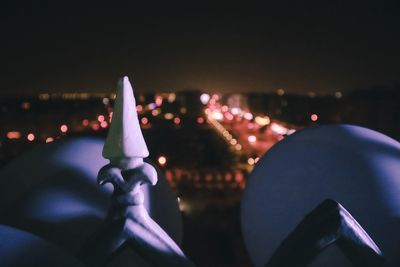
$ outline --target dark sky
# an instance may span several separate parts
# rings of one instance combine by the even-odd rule
[[[177,5],[152,3],[144,5],[110,3],[106,5],[96,4],[73,4],[67,0],[64,5],[54,1],[50,4],[39,1],[25,2],[12,1],[1,4],[0,84],[1,94],[23,94],[39,92],[82,91],[113,91],[119,77],[126,74],[130,77],[138,91],[170,91],[175,89],[198,88],[215,91],[272,91],[282,87],[291,92],[331,92],[378,85],[390,85],[400,81],[400,10],[398,4],[381,1],[364,2],[349,5],[349,1],[307,4],[297,1],[253,6],[243,3],[237,6]]]

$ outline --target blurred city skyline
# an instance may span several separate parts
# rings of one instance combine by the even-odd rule
[[[273,3],[260,6],[214,6],[150,5],[125,4],[111,3],[107,5],[45,3],[22,1],[23,2],[2,4],[1,13],[3,40],[0,44],[1,57],[0,72],[0,95],[30,95],[46,92],[52,93],[67,92],[115,92],[117,79],[125,75],[129,76],[137,92],[143,93],[161,91],[167,92],[194,89],[212,92],[274,92],[281,88],[290,93],[332,93],[376,86],[391,86],[400,82],[400,70],[397,65],[400,59],[400,42],[398,4],[364,1],[362,6],[345,2],[325,3]]]

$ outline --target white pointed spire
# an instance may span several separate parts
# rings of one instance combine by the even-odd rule
[[[132,87],[127,76],[125,76],[118,81],[117,93],[113,112],[112,121],[102,153],[104,158],[110,159],[112,162],[130,159],[135,159],[148,157],[149,153],[141,131],[136,108],[136,102],[133,93]]]

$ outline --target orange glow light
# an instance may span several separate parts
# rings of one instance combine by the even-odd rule
[[[261,126],[264,126],[270,124],[271,121],[269,117],[267,116],[262,117],[258,116],[255,118],[255,122]]]
[[[235,174],[235,181],[239,183],[243,181],[244,179],[243,174],[241,172],[237,171]]]
[[[7,133],[7,138],[12,139],[20,139],[21,135],[21,133],[17,131],[11,131]]]
[[[247,161],[249,165],[254,165],[255,164],[255,160],[253,158],[249,158],[248,161]]]
[[[164,166],[165,165],[167,160],[166,161],[166,157],[162,156],[161,155],[158,159],[158,163],[162,166]]]

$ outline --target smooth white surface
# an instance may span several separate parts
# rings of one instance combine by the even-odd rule
[[[136,108],[136,102],[133,94],[133,90],[128,78],[129,77],[124,77],[118,82],[116,99],[113,112],[112,121],[107,137],[103,151],[103,156],[108,159],[114,160],[130,158],[144,158],[148,157],[149,153],[141,131]]]
[[[262,157],[248,179],[242,203],[242,228],[246,246],[255,266],[262,266],[266,264],[273,252],[302,219],[309,212],[326,198],[331,198],[341,203],[361,225],[378,245],[390,263],[386,266],[400,266],[400,143],[380,133],[361,127],[346,125],[330,125],[300,131],[286,138],[275,146]],[[343,257],[333,253],[321,254],[328,259],[320,259],[315,262],[329,262],[336,266],[345,266],[346,263],[341,261]]]

